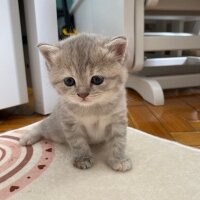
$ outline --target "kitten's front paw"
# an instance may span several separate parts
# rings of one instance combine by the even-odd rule
[[[118,171],[124,172],[129,171],[132,167],[132,161],[128,158],[124,158],[126,159],[112,159],[108,160],[108,164],[113,170]]]
[[[26,134],[24,135],[20,138],[19,143],[21,146],[26,146],[31,145],[35,143],[40,140],[40,136],[36,135]]]
[[[89,157],[83,156],[81,157],[75,158],[73,162],[73,165],[78,168],[81,169],[88,169],[92,167],[94,163],[94,159],[92,157],[88,156]]]

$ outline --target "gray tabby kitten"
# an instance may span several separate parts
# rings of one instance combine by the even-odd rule
[[[55,45],[43,44],[38,45],[40,51],[45,59],[48,71],[50,81],[59,94],[59,100],[57,105],[51,115],[40,123],[35,129],[21,138],[20,145],[29,145],[35,143],[43,138],[46,138],[57,142],[68,143],[72,153],[74,166],[81,169],[86,169],[91,167],[94,162],[93,156],[89,145],[104,142],[107,152],[107,163],[113,169],[119,171],[126,171],[131,169],[131,160],[125,154],[126,139],[127,117],[125,86],[127,75],[127,70],[123,65],[125,58],[125,54],[127,43],[125,37],[119,37],[111,39],[103,38],[99,36],[86,34],[79,34],[79,35],[71,37],[60,42]]]

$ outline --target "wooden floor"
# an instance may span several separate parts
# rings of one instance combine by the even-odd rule
[[[200,88],[191,88],[189,89],[169,90],[165,91],[165,97],[166,101],[164,106],[159,106],[155,107],[146,102],[135,92],[131,90],[127,90],[128,112],[129,126],[139,129],[153,135],[182,143],[191,146],[195,147],[200,148]],[[32,93],[30,89],[29,93],[30,99],[30,104],[0,111],[0,132],[2,132],[22,127],[40,120],[46,117],[33,112],[33,107],[34,103]]]

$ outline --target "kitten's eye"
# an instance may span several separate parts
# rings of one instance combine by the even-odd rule
[[[65,79],[64,77],[64,82],[66,86],[71,86],[75,85],[75,80],[71,77],[66,77]]]
[[[99,85],[103,83],[104,79],[104,77],[100,76],[93,76],[91,80],[91,83],[95,85]]]

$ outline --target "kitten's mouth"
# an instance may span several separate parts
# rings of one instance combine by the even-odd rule
[[[80,103],[84,103],[84,104],[89,102],[89,97],[88,99],[89,93],[85,92],[83,93],[77,93],[78,99],[78,100]]]
[[[74,97],[70,99],[73,103],[85,106],[88,106],[95,103],[95,100],[94,102],[93,98],[88,97],[84,98],[82,98],[75,96],[77,97]]]
[[[87,99],[89,98],[87,98],[83,99],[80,99],[80,102],[86,104],[84,103],[89,103],[92,102]]]

